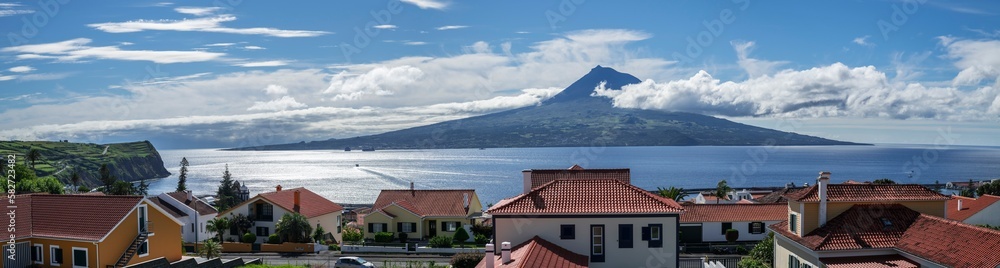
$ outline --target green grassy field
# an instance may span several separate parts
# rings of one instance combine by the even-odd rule
[[[35,161],[34,169],[39,177],[51,176],[68,183],[72,173],[79,172],[84,179],[93,183],[96,179],[98,170],[102,164],[106,164],[128,170],[114,171],[120,177],[135,174],[142,174],[146,167],[135,167],[139,165],[126,165],[130,159],[151,159],[153,155],[157,161],[159,156],[152,144],[147,141],[109,144],[78,143],[45,141],[0,141],[0,155],[7,159],[9,155],[15,155],[16,163],[31,166],[30,162],[26,160],[26,156],[30,150],[34,149],[40,151],[41,159]],[[161,169],[163,167],[153,167],[148,170]]]

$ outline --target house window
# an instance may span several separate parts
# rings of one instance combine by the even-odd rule
[[[266,237],[270,235],[268,227],[256,227],[256,235],[259,237]]]
[[[31,258],[34,263],[41,264],[43,263],[43,245],[39,244],[34,244],[32,248],[31,254]]]
[[[797,257],[793,256],[794,255],[789,255],[788,263],[788,267],[792,268],[796,268],[800,267],[800,262]]]
[[[732,223],[730,222],[722,222],[721,225],[721,234],[724,235],[726,234],[727,230],[732,229]]]
[[[137,254],[140,256],[145,256],[149,254],[149,249],[148,240],[144,242],[138,247]]]
[[[795,214],[790,214],[789,224],[789,228],[790,230],[793,234],[797,234],[798,226],[797,215]]]
[[[619,224],[619,231],[618,235],[619,239],[619,248],[633,248],[633,224]]]
[[[764,233],[764,223],[762,222],[751,222],[749,225],[749,229],[751,234],[760,234]]]
[[[195,223],[191,223],[190,226],[190,230],[191,232],[195,232]]]
[[[63,254],[62,249],[58,247],[60,246],[50,245],[50,265],[54,266],[58,266],[59,265],[63,262]]]
[[[385,230],[385,228],[383,228],[383,224],[374,224],[372,231],[376,233],[380,232],[384,232]]]
[[[73,256],[73,268],[80,267],[84,268],[88,267],[88,250],[85,248],[78,248],[74,247],[72,250]]]
[[[414,232],[415,223],[401,223],[400,226],[401,232],[407,233],[411,233]]]
[[[560,238],[563,239],[575,239],[575,225],[571,224],[565,224],[560,226]]]
[[[457,231],[459,223],[460,222],[442,222],[443,226],[443,231],[452,232]]]
[[[645,227],[642,227],[642,240],[647,241],[647,247],[652,248],[662,248],[663,242],[662,230],[663,226],[662,224],[651,224]]]
[[[604,256],[605,250],[605,241],[603,225],[591,225],[591,262],[604,262],[605,258]]]

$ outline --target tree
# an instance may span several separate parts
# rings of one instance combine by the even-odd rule
[[[64,185],[58,180],[53,177],[44,177],[20,181],[17,185],[17,193],[39,193],[60,194],[64,194]]]
[[[246,233],[254,226],[255,222],[254,220],[241,213],[234,215],[230,218],[230,226],[233,226],[237,228],[238,233]]]
[[[180,169],[180,173],[178,177],[178,184],[176,190],[178,192],[182,192],[187,190],[186,186],[186,182],[189,163],[185,156],[183,157],[180,163],[181,167]]]
[[[687,193],[684,192],[683,188],[677,188],[672,186],[666,189],[657,186],[657,192],[659,196],[670,198],[676,201],[680,201],[687,197]]]
[[[81,184],[82,179],[77,171],[74,171],[71,175],[70,181],[73,183],[74,189],[79,192],[80,182]]]
[[[235,194],[232,188],[233,184],[232,176],[228,168],[228,164],[227,164],[223,173],[222,180],[219,187],[217,191],[217,202],[218,210],[221,211],[226,210],[231,207],[236,205],[235,202]]]
[[[206,240],[203,245],[200,251],[201,255],[208,259],[219,257],[222,250],[222,245],[212,240]]]
[[[120,180],[115,180],[110,188],[106,188],[106,194],[111,195],[135,195],[135,190],[134,186],[130,183]]]
[[[145,179],[141,179],[139,183],[135,188],[133,192],[134,194],[139,195],[145,196],[148,195],[148,189],[149,185],[146,181]]]
[[[979,186],[976,191],[979,197],[980,196],[987,195],[987,194],[996,196],[1000,194],[1000,179],[989,183],[985,183]]]
[[[219,243],[223,243],[223,235],[225,231],[229,229],[229,222],[227,218],[223,217],[218,217],[208,220],[206,228],[209,232],[213,232],[217,234]]]
[[[302,243],[306,243],[310,242],[310,233],[312,232],[312,228],[307,219],[302,215],[298,213],[287,213],[281,217],[275,226],[276,232],[280,237],[282,241]]]
[[[959,195],[964,197],[975,198],[975,191],[974,191],[970,189],[962,189],[959,193]]]
[[[320,224],[317,224],[312,235],[312,239],[318,243],[323,242],[324,240],[325,231]]]
[[[104,186],[103,190],[105,193],[109,193],[112,186],[117,180],[117,178],[111,174],[110,168],[106,164],[102,164],[99,170],[99,177]]]
[[[465,246],[464,245],[469,238],[470,238],[469,234],[465,230],[465,228],[459,227],[454,236],[453,239],[461,245]]]
[[[29,162],[30,164],[31,169],[34,170],[35,168],[36,161],[40,160],[42,156],[41,155],[40,151],[34,148],[31,148],[25,156],[25,160]]]
[[[15,182],[19,182],[34,180],[37,178],[35,172],[28,168],[26,165],[16,164],[14,168]]]
[[[724,198],[726,197],[728,193],[732,190],[732,188],[728,186],[726,180],[722,180],[718,182],[715,194],[715,197],[717,197],[717,204]]]
[[[880,184],[887,185],[896,184],[896,182],[890,179],[886,178],[882,178],[873,181],[873,184]]]
[[[763,268],[771,267],[774,262],[774,233],[771,232],[750,251],[748,256],[745,257],[739,262],[738,267]]]

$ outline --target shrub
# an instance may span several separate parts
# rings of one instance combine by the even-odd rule
[[[492,235],[493,228],[492,226],[480,223],[479,223],[472,225],[471,229],[474,235],[475,234],[481,234],[487,237],[493,236]]]
[[[737,245],[736,249],[736,253],[740,255],[746,255],[748,252],[748,250],[744,247],[741,245]]]
[[[374,237],[375,242],[386,243],[392,242],[394,239],[394,234],[390,232],[379,232],[375,234],[375,239]]]
[[[272,244],[280,244],[281,242],[280,236],[277,234],[272,234],[268,236],[267,243]]]
[[[362,232],[360,229],[353,227],[347,227],[343,229],[343,240],[347,242],[357,242],[363,240],[364,237]]]
[[[257,237],[255,234],[248,232],[242,236],[242,242],[245,243],[255,243],[257,238]]]
[[[478,246],[480,244],[485,244],[489,242],[489,238],[486,236],[482,234],[475,234],[475,239],[474,237],[475,242]]]
[[[399,241],[401,243],[407,243],[408,238],[408,234],[404,232],[400,232],[398,235]]]
[[[725,236],[727,241],[732,242],[734,242],[738,240],[739,236],[739,234],[738,230],[734,229],[727,229],[726,232]]]
[[[464,230],[466,229],[459,227],[454,236],[454,240],[460,244],[464,245],[469,238],[470,238],[469,234]]]
[[[452,237],[448,236],[436,236],[432,238],[431,238],[429,242],[429,246],[433,248],[451,248],[452,246],[453,241]]]
[[[450,264],[455,268],[473,268],[484,258],[484,254],[480,253],[458,253],[451,258]]]
[[[339,245],[335,244],[332,244],[328,246],[328,250],[333,251],[340,251],[341,249]]]

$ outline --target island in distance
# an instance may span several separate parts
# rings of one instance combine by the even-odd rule
[[[519,108],[495,113],[388,132],[380,134],[341,139],[237,148],[229,150],[337,150],[349,147],[365,147],[383,149],[420,149],[540,147],[629,146],[695,146],[700,145],[721,146],[788,145],[865,145],[860,143],[845,142],[752,126],[710,116],[692,113],[619,108],[612,105],[610,99],[591,95],[595,87],[604,81],[607,89],[620,90],[622,86],[641,82],[637,77],[605,67],[598,66],[559,93],[539,105]]]

